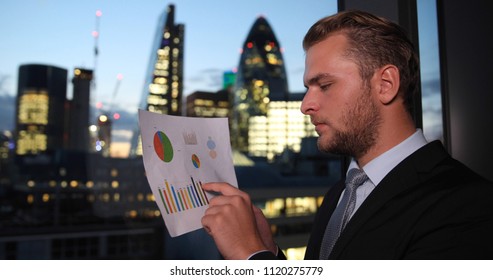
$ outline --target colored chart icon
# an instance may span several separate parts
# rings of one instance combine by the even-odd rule
[[[197,155],[195,154],[193,154],[192,157],[192,162],[195,168],[200,168],[200,161]]]
[[[173,148],[171,142],[164,132],[160,131],[159,131],[155,133],[154,138],[154,149],[156,153],[156,154],[162,161],[166,162],[170,162],[173,158]]]

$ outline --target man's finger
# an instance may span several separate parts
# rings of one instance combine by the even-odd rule
[[[202,188],[206,191],[219,193],[223,195],[230,196],[235,195],[239,195],[243,197],[245,197],[245,193],[241,191],[237,188],[232,186],[232,185],[225,183],[219,183],[213,182],[211,183],[206,183],[202,185]]]

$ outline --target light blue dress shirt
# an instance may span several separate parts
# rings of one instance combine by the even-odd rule
[[[364,182],[356,191],[356,199],[354,211],[351,215],[354,214],[364,201],[387,174],[393,169],[402,161],[417,150],[427,144],[426,140],[421,129],[417,129],[415,133],[400,143],[368,163],[362,168],[367,175],[369,179]],[[355,159],[352,159],[348,168],[348,171],[353,168],[360,168]]]

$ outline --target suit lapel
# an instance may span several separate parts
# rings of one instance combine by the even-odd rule
[[[312,232],[309,239],[305,255],[305,259],[319,259],[320,247],[325,231],[326,227],[331,216],[336,207],[341,194],[345,187],[344,178],[343,179],[330,188],[328,192],[327,192],[314,220]]]
[[[397,195],[417,185],[422,182],[423,178],[421,174],[428,172],[441,161],[445,158],[449,156],[439,141],[435,141],[426,145],[411,155],[399,164],[380,182],[355,213],[349,222],[333,248],[330,258],[337,258],[361,227],[389,201]]]

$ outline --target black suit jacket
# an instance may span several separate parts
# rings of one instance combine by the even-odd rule
[[[459,162],[450,157],[438,140],[426,145],[411,155],[395,167],[376,187],[352,217],[333,248],[330,259],[493,259],[493,185],[476,174]],[[327,193],[315,220],[313,229],[304,259],[318,259],[321,241],[329,218],[335,208],[344,186],[342,181]]]
[[[493,184],[480,177],[462,164],[450,157],[439,141],[434,141],[424,146],[400,163],[380,182],[355,213],[341,234],[328,259],[493,259]],[[340,182],[328,191],[315,219],[311,236],[308,243],[305,259],[318,259],[322,238],[330,216],[334,210],[345,184]],[[266,259],[276,257],[265,253],[257,258]]]

